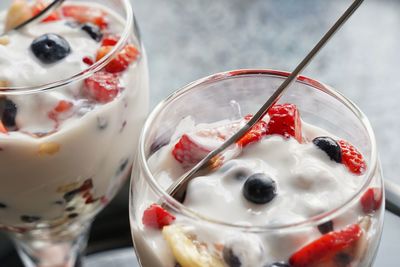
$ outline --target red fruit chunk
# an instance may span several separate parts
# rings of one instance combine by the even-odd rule
[[[179,140],[172,151],[172,153],[176,160],[181,163],[185,166],[188,166],[193,165],[201,161],[210,151],[210,150],[202,146],[194,141],[189,135],[185,134],[179,139]]]
[[[356,245],[363,233],[363,231],[358,224],[353,224],[342,230],[328,233],[305,246],[291,256],[289,262],[292,267],[305,267],[340,266],[342,265],[336,263],[342,255],[352,250]]]
[[[32,9],[32,13],[34,17],[35,16],[40,12],[47,7],[47,5],[44,1],[40,0],[39,0],[33,5]],[[57,11],[53,11],[55,12],[50,13],[47,17],[42,20],[42,22],[47,22],[56,21],[61,19],[61,16],[59,12]]]
[[[127,69],[131,63],[132,63],[136,60],[139,53],[139,51],[132,45],[126,45],[118,54],[114,59],[109,62],[105,68],[106,71],[112,73],[118,73],[123,71]]]
[[[251,143],[257,142],[261,140],[264,135],[265,137],[267,130],[267,123],[264,121],[260,121],[254,125],[251,129],[251,130],[246,133],[237,143],[240,147],[244,147]],[[252,114],[245,117],[246,122],[252,118]]]
[[[92,58],[88,57],[84,57],[82,60],[84,63],[90,66],[94,64],[94,62]]]
[[[345,140],[341,140],[337,142],[341,148],[342,152],[342,163],[347,167],[349,171],[355,174],[360,175],[366,170],[366,164],[361,153],[352,145],[346,141]]]
[[[114,99],[118,94],[120,90],[118,77],[116,75],[109,73],[100,71],[87,78],[84,83],[85,85],[83,89],[86,95],[90,98],[97,101],[102,103],[106,103]]]
[[[116,45],[119,40],[119,37],[112,35],[107,35],[109,36],[105,36],[102,41],[102,46],[112,46]]]
[[[87,6],[79,5],[64,5],[61,10],[64,17],[72,18],[78,22],[81,23],[87,23],[89,22],[94,24],[98,26],[102,29],[107,28],[108,24],[106,17],[107,13],[99,8]]]
[[[277,104],[272,107],[269,111],[270,120],[268,124],[267,135],[276,134],[281,135],[287,138],[294,137],[300,144],[302,141],[301,122],[299,112],[297,108],[294,104]]]
[[[145,226],[157,229],[162,229],[164,226],[169,225],[176,219],[175,216],[174,216],[164,209],[159,205],[153,203],[150,207],[145,210],[142,218],[142,222]]]
[[[367,214],[371,213],[379,209],[382,203],[382,189],[380,188],[369,188],[364,194],[361,198],[361,203],[363,211]]]

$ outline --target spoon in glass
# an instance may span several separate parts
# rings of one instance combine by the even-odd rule
[[[51,3],[45,8],[39,12],[39,13],[25,21],[14,27],[3,32],[0,36],[0,37],[4,35],[5,35],[11,31],[16,30],[18,30],[33,22],[38,21],[45,18],[46,17],[53,11],[59,7],[65,0],[55,0]]]
[[[351,5],[328,31],[322,38],[284,81],[279,87],[257,112],[241,129],[228,139],[219,147],[211,152],[191,169],[180,177],[167,189],[167,193],[179,201],[183,199],[189,181],[193,179],[195,175],[201,170],[204,170],[218,160],[220,155],[229,147],[234,144],[248,132],[257,122],[261,120],[271,107],[276,103],[287,88],[297,79],[298,75],[302,72],[315,56],[325,45],[331,38],[351,16],[358,8],[362,4],[363,0],[355,0]]]

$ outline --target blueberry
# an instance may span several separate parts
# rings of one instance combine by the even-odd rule
[[[339,163],[341,163],[342,159],[342,154],[341,149],[339,145],[335,140],[330,137],[323,136],[325,137],[318,137],[313,140],[313,142],[317,147],[326,152],[326,153],[330,158],[330,159],[335,161]]]
[[[91,23],[86,23],[82,25],[81,29],[90,35],[91,38],[97,42],[100,42],[103,37],[103,35],[99,27]]]
[[[0,202],[0,209],[4,209],[8,207],[7,206],[6,204]]]
[[[264,204],[270,202],[276,195],[276,184],[274,180],[268,176],[263,173],[255,173],[247,178],[246,182],[244,183],[243,190],[243,195],[247,200],[256,204]]]
[[[14,102],[6,98],[6,99],[3,100],[1,104],[2,114],[1,119],[5,127],[10,128],[12,128],[16,126],[15,120],[17,111],[17,108]]]
[[[318,230],[319,230],[321,234],[326,234],[333,231],[334,230],[333,221],[328,221],[322,224],[318,225]]]
[[[45,34],[37,38],[33,41],[31,45],[31,49],[33,53],[41,62],[45,64],[49,64],[54,63],[64,58],[70,54],[71,50],[69,43],[62,37],[56,34],[53,34]]]
[[[226,262],[229,267],[239,267],[242,265],[240,260],[234,253],[232,249],[226,246],[225,246],[223,250],[223,258],[225,262]]]
[[[31,223],[39,221],[42,218],[38,216],[23,215],[19,218],[22,219],[20,220],[26,223]]]
[[[263,267],[290,267],[290,265],[284,262],[277,262],[270,264]]]

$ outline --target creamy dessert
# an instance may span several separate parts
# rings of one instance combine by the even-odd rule
[[[63,86],[43,91],[24,94],[2,95],[0,99],[0,166],[1,170],[0,187],[0,226],[5,229],[22,232],[33,228],[54,226],[75,221],[84,216],[91,216],[114,196],[129,173],[140,129],[148,109],[148,91],[146,63],[138,41],[130,36],[111,61],[101,70],[84,79],[70,82]],[[0,88],[33,87],[67,79],[85,71],[108,54],[118,43],[126,23],[119,15],[104,6],[87,2],[68,2],[39,23],[29,25],[18,31],[10,31],[6,36],[0,37]],[[9,29],[42,10],[48,3],[40,0],[29,3],[23,0],[15,0],[9,10],[0,14],[0,26]]]
[[[317,225],[296,226],[338,208],[348,202],[361,188],[365,182],[364,174],[369,169],[362,155],[354,146],[322,129],[303,122],[296,106],[291,103],[273,106],[266,117],[252,128],[236,145],[234,149],[215,162],[208,172],[190,181],[182,203],[186,208],[202,217],[192,217],[179,213],[165,205],[160,205],[150,192],[143,193],[138,213],[141,218],[141,225],[133,227],[135,246],[143,266],[173,266],[190,267],[194,266],[271,267],[364,266],[367,251],[374,247],[379,236],[374,235],[380,221],[374,215],[383,202],[381,188],[373,186],[366,190],[358,201],[349,205],[340,215],[322,220]],[[148,160],[150,170],[160,186],[166,189],[181,175],[240,128],[251,116],[238,121],[222,121],[211,124],[196,124],[190,117],[183,119],[169,143],[154,151]]]

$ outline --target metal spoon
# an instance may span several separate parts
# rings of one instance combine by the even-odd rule
[[[224,150],[232,145],[247,133],[257,122],[261,120],[268,111],[279,99],[283,93],[297,78],[301,71],[303,71],[315,56],[341,27],[346,22],[362,3],[364,0],[355,0],[351,5],[308,54],[295,69],[286,79],[267,101],[249,121],[240,130],[227,140],[219,147],[211,152],[190,170],[183,175],[178,179],[167,189],[167,193],[178,200],[182,200],[187,187],[188,182],[193,179],[195,174],[209,166]]]
[[[51,12],[58,8],[65,0],[54,0],[54,1],[41,11],[37,14],[31,18],[25,21],[13,28],[3,32],[0,36],[0,37],[14,30],[18,30],[35,21],[37,21],[43,19],[48,16]]]

